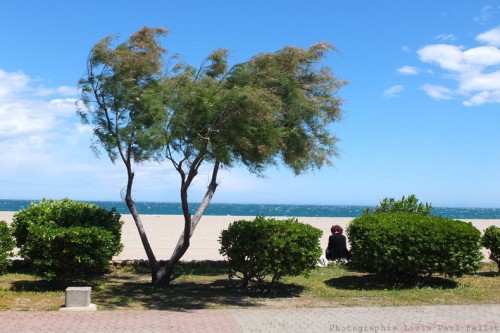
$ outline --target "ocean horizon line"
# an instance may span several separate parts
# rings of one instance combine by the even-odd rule
[[[228,203],[212,202],[207,208],[204,215],[235,216],[258,216],[309,217],[357,217],[361,215],[366,208],[373,209],[374,206],[359,205],[329,204],[281,204],[259,203]],[[459,207],[433,207],[431,214],[456,219],[500,219],[500,208],[481,208]],[[181,202],[140,201],[136,201],[136,206],[140,214],[151,215],[182,215]],[[40,200],[12,199],[0,199],[0,211],[18,211],[22,209],[26,209],[30,204],[40,202]],[[123,214],[130,214],[130,213],[124,201],[76,200],[78,201],[92,203],[108,210],[115,208],[118,213]],[[192,202],[194,210],[199,202]]]
[[[210,205],[214,204],[221,205],[264,205],[275,206],[279,205],[286,206],[328,206],[363,207],[372,209],[377,205],[361,204],[349,204],[341,203],[337,204],[333,203],[282,203],[276,202],[272,203],[238,202],[225,202],[211,201]],[[430,202],[434,209],[487,209],[500,210],[500,207],[478,206],[471,206],[467,205],[463,206],[446,205],[440,206],[435,206]],[[95,203],[116,203],[125,204],[125,200],[97,200],[77,199],[67,198],[68,199],[80,202]],[[166,201],[144,200],[133,200],[137,204],[149,204],[147,203],[156,204],[181,204],[181,201]],[[14,201],[33,202],[37,203],[43,200],[61,200],[66,198],[62,198],[55,199],[51,198],[33,199],[4,199],[0,198],[0,202],[5,201]],[[188,203],[191,205],[199,204],[201,202],[195,201]]]

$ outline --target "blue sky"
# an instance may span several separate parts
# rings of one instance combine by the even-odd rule
[[[340,139],[338,146],[340,157],[334,161],[335,166],[296,177],[286,168],[270,168],[264,179],[256,178],[242,167],[223,171],[214,202],[334,204],[375,205],[383,198],[414,194],[420,199],[436,206],[500,207],[500,6],[497,1],[435,0],[407,1],[392,0],[268,1],[140,1],[34,1],[0,1],[0,199],[70,198],[80,200],[120,200],[120,192],[127,182],[123,164],[113,165],[105,155],[97,160],[90,149],[91,130],[81,125],[75,114],[76,83],[85,71],[86,59],[92,46],[107,35],[116,34],[123,40],[143,26],[163,26],[171,31],[162,43],[171,53],[180,53],[182,60],[197,66],[211,50],[229,48],[231,63],[244,62],[257,53],[273,51],[287,45],[306,47],[321,41],[332,42],[338,50],[330,55],[323,64],[331,67],[338,77],[350,83],[338,93],[344,100],[344,119],[330,128]],[[136,168],[135,198],[139,201],[179,201],[179,178],[169,165],[145,164]],[[189,197],[194,201],[198,200],[208,182],[208,175],[202,172]]]

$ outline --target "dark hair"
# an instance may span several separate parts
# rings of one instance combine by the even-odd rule
[[[333,225],[331,228],[331,232],[332,234],[337,233],[338,233],[342,234],[343,232],[343,228],[341,226],[337,225]]]

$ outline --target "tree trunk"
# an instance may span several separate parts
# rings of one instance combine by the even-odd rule
[[[157,274],[160,268],[150,244],[143,226],[142,221],[138,212],[135,206],[135,203],[131,195],[134,176],[130,163],[126,163],[128,178],[127,183],[127,187],[125,199],[126,204],[133,218],[139,233],[141,241],[146,253],[149,263],[151,269],[152,283],[154,284],[156,281]]]
[[[189,185],[185,186],[187,184],[182,184],[181,189],[181,197],[184,220],[184,230],[178,241],[178,242],[170,259],[164,266],[160,268],[156,275],[156,280],[155,285],[164,286],[169,285],[173,275],[175,267],[190,246],[190,239],[204,212],[208,206],[217,188],[217,176],[220,164],[219,162],[216,162],[213,168],[212,177],[206,193],[194,216],[191,216],[189,211],[188,196],[188,191]]]

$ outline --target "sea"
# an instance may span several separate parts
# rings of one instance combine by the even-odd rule
[[[204,215],[226,216],[258,216],[309,217],[357,217],[361,215],[366,208],[373,208],[373,207],[350,205],[325,205],[279,204],[249,204],[227,203],[211,203],[206,210]],[[494,208],[434,207],[432,211],[432,215],[441,216],[454,219],[500,219],[500,208]],[[140,214],[159,215],[182,215],[181,203],[173,202],[136,202],[136,206]],[[0,211],[18,211],[27,208],[35,200],[0,200]],[[124,201],[85,201],[97,205],[108,210],[114,208],[121,214],[130,214]],[[191,207],[197,207],[197,203],[191,203]]]

